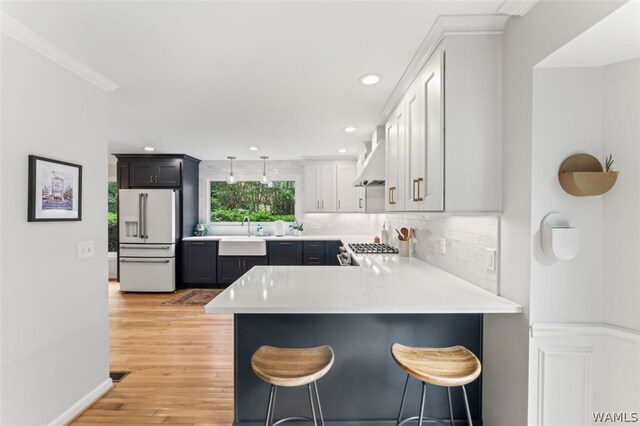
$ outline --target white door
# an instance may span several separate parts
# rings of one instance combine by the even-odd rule
[[[356,191],[357,195],[356,204],[356,212],[366,212],[366,187],[357,187]]]
[[[414,84],[407,93],[406,98],[406,104],[407,140],[406,149],[407,179],[405,182],[406,192],[405,209],[410,211],[421,210],[423,199],[420,194],[420,186],[423,185],[425,164],[424,157],[425,147],[422,130],[424,120],[422,116],[421,98],[418,84]]]
[[[442,52],[435,53],[427,64],[425,71],[419,78],[421,95],[424,111],[420,114],[423,118],[423,125],[421,130],[423,150],[421,156],[421,160],[424,164],[422,174],[415,177],[422,180],[416,183],[416,195],[420,200],[420,210],[435,211],[444,211],[444,142],[443,119],[443,94],[442,67],[443,61]]]
[[[126,258],[120,257],[120,291],[149,292],[171,292],[175,291],[175,258]]]
[[[387,125],[386,160],[386,182],[385,209],[388,211],[402,211],[404,208],[404,175],[405,169],[404,158],[405,132],[406,127],[404,110],[405,106],[404,100],[402,100],[396,109],[392,112],[390,120]]]
[[[141,190],[129,189],[119,191],[119,243],[144,243],[144,240],[141,227],[142,225],[143,199]]]
[[[305,211],[310,212],[316,212],[320,210],[320,202],[317,191],[318,187],[318,177],[319,169],[317,165],[305,164],[305,181],[304,185],[305,197]]]
[[[321,166],[320,171],[318,187],[320,206],[320,210],[324,212],[337,212],[336,203],[337,196],[336,193],[336,168],[335,164],[326,164]]]
[[[145,242],[149,244],[165,244],[174,242],[176,234],[176,218],[175,192],[171,190],[152,189],[144,191],[143,231],[145,236]]]
[[[337,199],[338,203],[337,208],[337,212],[355,212],[357,208],[357,188],[352,185],[356,174],[356,169],[355,164],[338,164],[337,169]]]

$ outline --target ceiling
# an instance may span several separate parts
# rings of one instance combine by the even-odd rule
[[[587,30],[540,62],[537,66],[546,68],[563,67],[599,67],[631,59],[640,57],[640,1],[629,1]]]
[[[183,2],[151,1],[104,1],[2,2],[3,11],[120,86],[109,94],[109,152],[142,152],[142,146],[154,146],[157,153],[186,153],[205,160],[222,159],[229,155],[248,160],[267,155],[275,159],[298,159],[303,156],[334,156],[341,147],[353,155],[359,142],[368,138],[376,125],[383,122],[382,107],[437,17],[443,15],[495,13],[504,0],[443,1],[205,1]],[[382,83],[364,87],[357,78],[369,72],[383,74]],[[349,135],[341,129],[353,125],[358,129]],[[262,148],[255,153],[247,149],[251,144]]]

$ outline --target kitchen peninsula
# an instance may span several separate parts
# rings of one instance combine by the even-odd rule
[[[395,342],[417,346],[442,346],[465,345],[482,360],[482,340],[483,314],[522,313],[520,306],[415,258],[402,258],[396,255],[352,255],[359,266],[255,266],[205,307],[205,312],[215,314],[235,314],[235,424],[263,424],[269,388],[253,374],[250,364],[251,355],[259,346],[306,347],[328,344],[334,348],[336,358],[334,366],[318,385],[327,424],[345,424],[349,422],[393,421],[396,417],[405,377],[390,357],[389,348]],[[308,407],[307,393],[299,389],[283,389],[278,399],[276,417],[305,414]],[[429,388],[426,409],[430,416],[442,418],[449,416],[445,389]],[[481,378],[467,387],[474,424],[481,424]],[[464,418],[462,399],[458,391],[453,390],[454,417]],[[410,386],[406,407],[418,407],[419,390]]]

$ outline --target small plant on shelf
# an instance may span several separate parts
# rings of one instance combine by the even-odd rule
[[[297,220],[295,220],[294,223],[289,226],[290,230],[293,230],[295,236],[296,235],[301,235],[304,230],[303,225],[303,223],[298,224]]]
[[[612,169],[612,166],[614,162],[612,155],[613,154],[609,154],[609,155],[605,157],[605,172],[611,172],[616,170]]]

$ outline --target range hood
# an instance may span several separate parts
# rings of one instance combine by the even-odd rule
[[[367,157],[360,172],[354,181],[353,185],[357,187],[377,186],[381,186],[385,184],[385,140],[380,140]]]

